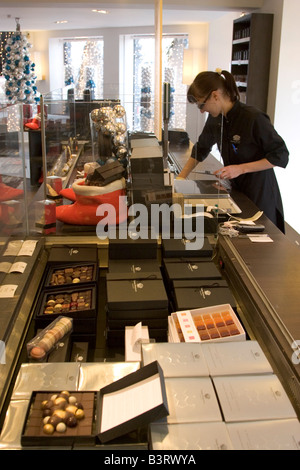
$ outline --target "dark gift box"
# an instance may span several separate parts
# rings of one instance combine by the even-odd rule
[[[87,283],[96,282],[98,277],[98,265],[95,263],[73,263],[69,264],[50,266],[45,283],[45,287],[55,287],[75,285],[81,285]]]
[[[21,441],[22,446],[36,446],[40,447],[55,446],[72,446],[76,444],[89,445],[95,445],[99,442],[106,443],[137,429],[144,427],[157,420],[161,419],[169,414],[163,373],[160,365],[156,361],[104,387],[98,392],[69,392],[68,401],[71,395],[77,400],[73,409],[69,411],[68,405],[62,410],[57,410],[56,414],[68,424],[64,432],[58,432],[56,427],[51,435],[44,432],[43,416],[52,414],[53,408],[45,408],[55,392],[33,392],[30,401],[22,432]],[[79,408],[77,401],[80,402],[85,416],[77,420],[76,426],[70,428],[68,419],[73,412],[77,415],[75,409]],[[61,411],[68,411],[62,414]],[[65,391],[61,395],[65,396]]]
[[[51,289],[46,291],[42,291],[41,297],[38,303],[35,316],[35,322],[36,328],[43,328],[57,317],[61,315],[68,317],[73,318],[73,331],[77,333],[95,333],[96,326],[97,306],[97,302],[96,287],[90,285],[85,287],[81,286],[77,288]]]
[[[164,261],[164,268],[169,282],[176,280],[180,280],[211,279],[222,279],[222,276],[216,265],[211,261],[198,261],[190,260],[192,261],[171,262],[167,262],[167,258]]]
[[[123,310],[160,309],[168,309],[168,297],[162,279],[125,279],[123,280],[107,280],[107,307],[108,311],[113,310]]]
[[[139,309],[132,309],[128,310],[120,309],[111,309],[107,310],[107,317],[110,320],[122,321],[123,320],[129,321],[133,320],[137,323],[139,321],[143,320],[143,323],[149,319],[164,319],[168,317],[169,313],[169,307],[154,309],[144,309],[142,303]]]
[[[86,263],[91,262],[98,263],[98,254],[97,245],[77,245],[79,246],[71,245],[64,245],[62,246],[56,246],[51,248],[49,254],[48,260],[48,264],[59,263],[59,264],[66,263]]]
[[[87,177],[87,185],[99,185],[103,186],[116,180],[121,178],[124,175],[125,171],[124,167],[117,161],[113,161],[95,169],[95,171]]]
[[[213,248],[207,237],[204,237],[203,242],[203,246],[198,250],[191,249],[193,241],[185,238],[179,239],[162,239],[162,252],[164,258],[175,257],[182,257],[186,258],[191,257],[212,257],[213,252]]]
[[[157,259],[157,239],[151,239],[150,236],[146,239],[138,238],[136,239],[132,238],[126,233],[121,232],[116,239],[113,238],[109,239],[109,260],[132,259]]]
[[[149,259],[141,259],[137,260],[133,259],[126,260],[109,260],[108,266],[108,270],[110,274],[119,273],[136,273],[138,274],[147,272],[160,273],[160,266],[157,260]]]
[[[230,304],[233,309],[236,310],[236,303],[234,298],[229,288],[227,287],[215,287],[208,284],[204,284],[200,287],[194,287],[174,288],[174,306],[177,311],[183,310],[187,310],[199,308],[208,307],[215,305],[226,304]]]

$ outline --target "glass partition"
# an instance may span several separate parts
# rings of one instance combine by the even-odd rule
[[[0,231],[1,243],[4,245],[11,236],[24,237],[28,234],[27,196],[26,175],[28,168],[28,154],[26,156],[23,127],[23,105],[4,105],[0,110]]]
[[[138,113],[144,118],[145,102],[141,99],[138,106],[136,96],[118,94],[116,84],[104,85],[105,94],[103,98],[94,99],[87,89],[83,99],[77,99],[71,86],[53,92],[42,97],[43,109],[46,184],[44,194],[40,192],[40,198],[54,201],[56,206],[70,204],[70,201],[58,196],[61,189],[71,188],[74,181],[87,177],[87,171],[92,172],[106,163],[117,162],[123,166],[128,203],[145,203],[148,208],[150,203],[179,201],[181,205],[191,207],[190,211],[195,212],[198,206],[204,206],[204,212],[215,209],[227,211],[240,210],[232,206],[226,186],[222,188],[213,172],[222,165],[218,152],[213,151],[204,162],[200,163],[189,176],[184,185],[175,179],[190,156],[193,146],[205,124],[205,115],[201,114],[197,107],[187,104],[186,94],[172,96],[172,86],[167,101],[162,103],[161,136],[155,136],[154,129],[156,110],[160,108],[152,95],[149,100],[148,115],[149,123],[145,126],[144,120],[134,117]],[[147,158],[141,157],[139,164],[143,169],[136,170],[132,164],[137,153],[136,147],[148,147],[153,145],[157,147]],[[217,221],[204,214],[203,219],[207,226],[203,228],[213,234],[217,233]],[[134,171],[145,172],[144,187],[135,192]],[[186,118],[181,120],[182,127],[174,127],[174,112]],[[161,166],[155,167],[153,158],[157,156],[156,151],[161,157]],[[155,179],[156,168],[160,168],[161,178]],[[84,225],[76,219],[73,225]],[[82,227],[79,231],[84,231],[87,227]]]

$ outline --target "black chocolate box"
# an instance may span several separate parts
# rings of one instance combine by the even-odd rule
[[[98,263],[98,250],[96,245],[76,245],[64,245],[62,246],[56,246],[51,248],[49,254],[48,260],[48,264],[59,263],[59,264],[66,263],[90,263],[88,262]]]
[[[35,317],[35,324],[36,328],[43,328],[60,315],[73,318],[73,331],[77,333],[95,333],[97,312],[97,296],[96,287],[92,285],[81,286],[76,287],[67,287],[59,289],[49,289],[42,291],[37,307]]]
[[[122,233],[120,233],[119,237],[115,239],[111,238],[109,241],[109,260],[134,259],[157,259],[157,238],[153,239],[149,238],[145,239],[140,238],[136,239],[131,238],[128,234],[124,234],[124,238],[122,238]]]
[[[118,438],[138,429],[143,428],[153,422],[163,418],[169,414],[163,372],[157,361],[156,361],[102,388],[98,392],[84,391],[75,391],[69,392],[68,398],[73,395],[76,400],[73,410],[69,410],[69,402],[59,411],[55,405],[47,410],[47,403],[59,392],[43,391],[36,391],[32,393],[23,427],[21,438],[22,446],[43,448],[52,447],[72,447],[77,444],[94,446],[98,443],[106,443]],[[60,417],[66,425],[63,432],[58,432],[56,426],[50,434],[46,434],[43,421],[46,416],[52,416],[55,409],[55,415]],[[138,402],[131,399],[130,403],[134,403],[133,408],[123,416],[126,397],[135,388],[134,395]],[[84,412],[83,417],[76,419],[76,425],[70,428],[69,421],[70,415],[76,416],[78,407]],[[158,399],[154,400],[151,393],[144,394],[144,385],[150,381]],[[115,394],[119,395],[117,402],[111,400]],[[114,411],[114,415],[111,420],[111,407]],[[65,391],[59,395],[65,395]],[[108,415],[108,421],[104,420]]]
[[[108,269],[109,273],[113,274],[116,273],[136,273],[138,274],[147,272],[160,273],[160,266],[157,260],[151,259],[138,259],[140,260],[132,259],[126,260],[109,260]]]
[[[107,285],[107,307],[108,311],[113,310],[125,310],[160,309],[168,309],[168,297],[162,279],[125,279],[123,280],[107,280],[106,287]]]
[[[174,308],[178,311],[183,310],[187,310],[199,308],[208,307],[216,305],[226,304],[230,304],[233,309],[236,310],[236,303],[234,298],[229,288],[227,287],[213,287],[208,284],[201,287],[196,287],[174,288]]]
[[[169,289],[173,289],[173,281],[178,280],[188,280],[193,281],[199,279],[215,280],[222,279],[222,275],[213,261],[196,261],[192,259],[190,261],[172,262],[168,262],[168,259],[164,259],[164,271],[168,284]]]
[[[177,257],[182,257],[186,258],[195,257],[212,257],[213,253],[213,248],[207,237],[204,237],[203,242],[203,246],[198,250],[190,249],[194,240],[184,239],[186,238],[178,239],[173,238],[169,239],[162,239],[162,252],[164,258]]]

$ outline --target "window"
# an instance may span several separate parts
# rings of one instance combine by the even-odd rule
[[[90,38],[86,39],[67,39],[63,40],[64,66],[64,85],[74,85],[75,95],[76,99],[82,99],[84,90],[89,89],[94,98],[101,98],[103,94],[103,46],[104,48],[103,38]]]
[[[124,48],[125,54],[123,74],[124,85],[123,89],[126,90],[127,96],[131,92],[133,96],[132,111],[131,109],[132,117],[127,114],[128,124],[132,130],[137,130],[154,132],[154,78],[155,56],[155,39],[153,35],[136,35],[124,37]],[[186,124],[186,85],[182,84],[183,50],[188,47],[188,35],[163,35],[162,42],[162,81],[170,83],[171,93],[171,107],[169,128],[185,128]],[[132,58],[128,55],[132,54]]]

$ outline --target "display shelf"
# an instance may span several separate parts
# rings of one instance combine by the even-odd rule
[[[241,94],[241,100],[247,104],[257,107],[265,112],[267,107],[270,60],[272,42],[273,14],[267,14],[253,13],[234,20],[233,25],[232,55],[231,58],[231,70]]]

